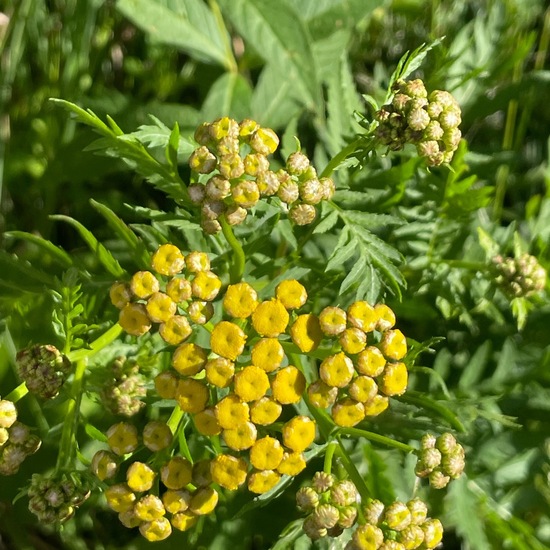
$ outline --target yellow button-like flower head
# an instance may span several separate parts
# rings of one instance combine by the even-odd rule
[[[200,517],[187,510],[185,511],[179,512],[173,515],[170,521],[173,527],[181,531],[186,531],[193,527],[198,521]]]
[[[107,432],[107,442],[112,451],[119,456],[136,451],[138,444],[138,435],[137,428],[132,424],[121,422],[111,426]]]
[[[273,424],[278,419],[282,412],[282,405],[271,397],[265,396],[250,405],[250,417],[252,422],[257,425],[267,426]]]
[[[274,470],[279,466],[283,458],[284,450],[282,446],[278,440],[270,436],[266,436],[256,441],[250,449],[250,462],[257,470]]]
[[[373,331],[376,327],[378,321],[378,317],[373,307],[365,301],[357,301],[350,305],[347,312],[347,317],[348,321],[351,325],[360,329],[367,333]]]
[[[155,275],[148,271],[138,271],[131,277],[130,286],[131,290],[134,296],[139,299],[145,299],[154,293],[159,291],[160,286],[158,280]]]
[[[270,470],[263,470],[261,471],[252,472],[249,477],[248,486],[249,491],[258,494],[263,494],[270,490],[277,484],[280,479],[280,475],[278,472]]]
[[[116,474],[118,469],[118,462],[116,456],[112,453],[106,450],[99,450],[94,455],[92,459],[91,468],[92,471],[100,481],[113,478]]]
[[[231,490],[236,490],[245,482],[247,474],[247,464],[244,459],[235,457],[230,455],[221,454],[211,461],[211,468],[212,480],[216,483],[225,488]]]
[[[358,372],[367,376],[376,377],[382,373],[386,364],[386,360],[380,350],[376,347],[372,346],[367,346],[358,356],[356,365]]]
[[[189,306],[187,313],[188,313],[190,320],[197,324],[202,325],[206,323],[212,318],[214,311],[213,306],[211,302],[203,301],[193,301]]]
[[[355,327],[345,329],[339,337],[339,342],[342,347],[343,351],[349,354],[357,354],[365,348],[366,344],[366,334],[362,330]]]
[[[211,348],[214,353],[234,361],[243,352],[246,341],[246,335],[240,327],[233,323],[226,321],[220,321],[214,328],[211,334]]]
[[[330,306],[323,309],[319,315],[319,320],[321,329],[327,336],[335,336],[342,333],[346,329],[347,321],[347,315],[345,311],[338,307]]]
[[[174,277],[167,283],[166,288],[166,294],[171,297],[174,302],[179,303],[185,302],[189,301],[192,297],[192,288],[191,283],[189,280],[182,277]]]
[[[159,326],[159,333],[163,340],[169,344],[174,345],[180,344],[192,334],[192,329],[186,317],[179,315],[175,315]]]
[[[323,333],[320,326],[318,318],[313,314],[304,314],[297,317],[290,330],[290,333],[292,340],[302,352],[307,353],[316,349],[319,345],[323,337]]]
[[[127,484],[133,491],[140,492],[148,491],[152,486],[156,474],[150,467],[143,463],[135,461],[131,464],[126,473]]]
[[[151,451],[156,452],[167,448],[171,445],[173,438],[172,432],[166,423],[158,420],[154,420],[147,423],[144,428],[142,436],[144,445]]]
[[[406,338],[400,330],[396,329],[394,330],[389,330],[384,333],[380,344],[380,348],[385,357],[389,359],[398,360],[402,359],[407,354],[407,347]]]
[[[315,406],[321,408],[327,408],[333,405],[337,398],[338,394],[338,388],[326,384],[321,380],[317,380],[309,386],[307,391],[310,402]]]
[[[330,386],[342,388],[348,385],[352,379],[354,372],[353,361],[343,353],[339,353],[325,358],[320,365],[319,372],[321,378],[326,384]]]
[[[296,280],[285,280],[278,284],[276,288],[276,298],[288,309],[296,309],[301,307],[307,302],[307,292],[304,286]]]
[[[209,383],[220,388],[228,387],[232,382],[235,370],[234,363],[228,359],[223,357],[213,358],[207,361],[205,368],[206,378]]]
[[[192,343],[183,343],[175,351],[172,358],[172,365],[176,371],[185,376],[193,376],[203,369],[207,361],[207,355],[205,350],[196,344]]]
[[[251,365],[244,368],[235,374],[234,381],[234,392],[244,401],[254,401],[259,399],[264,396],[270,386],[266,372],[262,369],[256,366]]]
[[[348,388],[349,395],[356,401],[363,403],[365,403],[373,399],[378,392],[378,386],[372,377],[361,375],[353,379]]]
[[[155,495],[149,494],[141,497],[136,503],[134,507],[134,511],[137,517],[143,521],[149,522],[160,518],[165,515],[166,511],[160,498]]]
[[[231,317],[243,319],[249,317],[254,311],[258,305],[257,293],[248,283],[242,282],[233,285],[229,285],[225,294],[223,301],[223,306],[225,310]]]
[[[306,462],[304,454],[301,452],[290,452],[292,453],[285,452],[281,462],[277,469],[278,472],[283,475],[295,476],[302,472],[306,467]]]
[[[315,422],[308,417],[302,415],[294,417],[284,424],[282,432],[283,434],[283,444],[288,448],[296,452],[301,452],[308,448],[313,442],[315,438]]]
[[[389,404],[388,397],[377,394],[372,400],[364,404],[365,416],[376,416],[380,414],[388,408]]]
[[[396,318],[394,312],[385,304],[376,304],[374,310],[375,308],[375,313],[378,318],[376,329],[380,331],[385,331],[390,329],[394,326],[396,322]]]
[[[195,276],[192,282],[192,292],[194,297],[204,301],[212,301],[217,295],[221,287],[221,281],[217,275],[211,271],[200,271]]]
[[[192,273],[197,273],[203,271],[210,271],[210,261],[206,253],[202,252],[194,251],[188,254],[185,259],[186,265],[187,270]]]
[[[164,540],[170,536],[172,532],[171,525],[167,518],[162,517],[142,523],[139,528],[141,534],[147,541],[154,542]]]
[[[131,301],[132,297],[132,293],[130,287],[127,283],[121,282],[115,282],[110,288],[109,294],[112,304],[119,309],[121,309]]]
[[[163,323],[175,315],[177,309],[177,305],[167,294],[160,292],[156,292],[149,297],[146,306],[147,313],[152,322]]]
[[[195,425],[197,429],[200,434],[208,436],[212,436],[217,435],[221,433],[221,428],[218,422],[217,417],[215,411],[213,407],[209,407],[204,410],[196,414],[193,418]]]
[[[408,372],[405,364],[401,362],[395,363],[388,363],[381,377],[380,384],[380,389],[386,396],[402,395],[406,390],[408,382]]]
[[[301,398],[305,389],[306,383],[304,375],[294,366],[288,366],[279,370],[272,381],[272,393],[274,398],[281,404],[290,404],[297,403]]]
[[[348,427],[354,426],[360,422],[365,418],[365,410],[363,404],[352,399],[346,398],[336,403],[331,410],[331,414],[335,423],[339,426]]]
[[[191,498],[191,493],[187,490],[174,490],[168,489],[162,496],[162,501],[165,508],[168,513],[175,514],[184,511],[188,509]]]
[[[180,407],[184,412],[193,413],[198,413],[205,409],[209,398],[209,391],[205,384],[197,380],[191,379],[184,379],[179,381],[176,398]]]
[[[109,507],[116,512],[124,512],[133,509],[136,498],[135,494],[126,483],[120,483],[107,488],[105,491],[106,500]]]
[[[195,514],[199,516],[202,515],[206,515],[212,512],[215,508],[218,502],[219,497],[217,491],[210,487],[202,487],[195,492],[192,497],[188,508]]]
[[[225,429],[222,433],[223,439],[228,447],[236,451],[241,451],[250,448],[256,440],[257,436],[257,430],[254,424],[250,422],[247,422],[230,429]]]
[[[154,380],[155,388],[159,396],[163,399],[174,399],[177,392],[177,388],[179,380],[178,376],[173,372],[169,371],[165,371],[157,375]]]
[[[261,302],[252,314],[252,324],[257,333],[262,336],[275,337],[284,332],[289,322],[289,316],[288,312],[282,303],[277,299]]]
[[[162,244],[153,255],[151,262],[151,266],[157,273],[168,276],[171,276],[181,272],[185,266],[185,258],[179,248],[172,244]]]
[[[249,421],[249,417],[250,413],[248,404],[244,402],[235,394],[229,394],[218,402],[215,406],[215,408],[219,424],[224,429],[231,429],[239,426]]]
[[[284,358],[284,351],[280,342],[275,338],[264,338],[255,343],[251,350],[251,356],[252,364],[262,369],[266,372],[271,372],[279,368]]]
[[[175,490],[182,490],[187,484],[191,482],[192,476],[192,465],[186,458],[179,456],[174,456],[165,463],[161,468],[160,473],[161,481],[168,489]]]
[[[150,330],[152,325],[148,315],[144,304],[138,303],[129,303],[121,309],[118,322],[121,327],[129,334],[136,336],[140,336],[146,333]]]

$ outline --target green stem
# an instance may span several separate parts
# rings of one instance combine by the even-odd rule
[[[492,268],[485,263],[481,262],[475,262],[459,260],[444,260],[435,260],[431,263],[438,264],[444,264],[450,267],[465,269],[473,271],[487,271]]]
[[[215,0],[209,0],[208,3],[215,19],[223,41],[226,54],[226,66],[229,72],[236,74],[238,73],[238,66],[234,56],[228,32],[225,25],[223,16],[219,7]]]
[[[334,457],[335,452],[338,447],[338,441],[331,441],[327,446],[325,455],[324,460],[324,466],[323,471],[328,474],[330,474],[332,469],[333,455]]]
[[[443,377],[442,378],[441,374],[432,368],[420,366],[409,367],[409,372],[413,373],[417,372],[426,374],[435,378],[437,382],[441,388],[443,393],[447,399],[451,400],[451,396]]]
[[[362,139],[356,139],[349,144],[345,147],[331,159],[320,175],[320,177],[330,177],[335,170],[354,152],[356,151]]]
[[[76,432],[78,425],[80,407],[82,398],[84,377],[87,365],[87,359],[80,359],[77,363],[71,389],[71,396],[68,402],[61,438],[58,456],[56,466],[56,473],[62,470],[70,467],[76,453]]]
[[[67,356],[71,362],[76,362],[83,359],[87,359],[91,357],[111,343],[120,335],[123,329],[117,323],[90,344],[90,349],[82,349],[67,353]]]
[[[242,279],[245,267],[245,255],[241,245],[235,236],[231,227],[223,215],[219,219],[222,229],[223,234],[233,251],[233,259],[230,271],[230,283],[233,284],[238,283]]]
[[[4,397],[4,399],[12,402],[16,403],[23,397],[28,393],[28,390],[25,382],[23,382],[9,393],[9,394]]]
[[[336,448],[336,452],[348,474],[350,478],[355,485],[360,495],[363,502],[367,502],[370,497],[370,492],[357,468],[349,456],[339,437],[337,437],[338,447]]]
[[[357,428],[341,428],[337,432],[342,435],[348,435],[354,437],[361,437],[383,445],[393,447],[408,453],[417,451],[415,448],[407,444],[400,442],[388,437],[372,432]]]
[[[175,406],[167,422],[167,424],[171,431],[173,435],[175,435],[179,426],[181,420],[183,416],[183,411],[179,406]]]

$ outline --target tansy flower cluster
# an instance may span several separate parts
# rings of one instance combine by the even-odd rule
[[[27,456],[35,453],[41,447],[41,441],[39,437],[31,433],[30,428],[17,420],[17,410],[15,405],[12,401],[0,399],[0,475],[13,475],[17,473],[20,466]]]
[[[415,145],[419,156],[424,157],[430,166],[435,166],[450,162],[461,138],[461,133],[458,127],[461,121],[461,111],[459,105],[449,92],[436,90],[428,94],[422,80],[418,79],[410,81],[398,80],[393,87],[394,95],[391,103],[383,106],[377,114],[377,119],[379,123],[376,134],[381,143],[388,146],[392,150],[401,150],[407,142]]]
[[[366,417],[379,415],[389,406],[389,397],[403,394],[407,388],[408,378],[407,366],[402,361],[408,351],[405,337],[401,331],[393,328],[396,321],[393,311],[384,304],[372,306],[367,301],[358,301],[351,304],[346,310],[333,306],[325,307],[318,316],[307,314],[298,316],[291,329],[292,340],[305,353],[317,348],[323,338],[332,340],[333,347],[341,350],[326,357],[319,366],[319,379],[309,386],[307,392],[310,402],[319,408],[330,408],[331,416],[337,425],[347,427],[356,425]]]
[[[363,506],[362,512],[365,522],[357,527],[354,532],[351,541],[345,546],[346,550],[426,550],[435,548],[440,544],[443,534],[443,528],[441,522],[437,519],[429,518],[426,503],[416,498],[405,503],[398,501],[386,506],[380,500],[371,500]]]
[[[110,289],[110,297],[114,306],[120,309],[119,323],[128,334],[140,336],[150,331],[154,323],[159,325],[158,331],[163,340],[171,345],[178,345],[192,334],[191,324],[205,324],[213,315],[212,301],[217,296],[222,284],[217,275],[210,270],[210,260],[204,252],[191,252],[184,256],[179,248],[171,244],[162,244],[153,255],[151,265],[153,271],[139,271],[134,274],[129,282],[115,282]]]
[[[465,454],[464,449],[456,440],[452,434],[445,433],[437,437],[431,434],[425,434],[421,441],[421,448],[418,452],[418,461],[416,467],[416,475],[423,478],[428,477],[430,485],[436,489],[440,489],[446,487],[451,479],[457,479],[462,473],[465,466]]]
[[[319,178],[307,156],[300,152],[295,152],[288,157],[285,167],[274,172],[270,168],[269,155],[275,152],[279,144],[279,138],[273,130],[261,127],[258,123],[250,119],[238,122],[228,117],[223,117],[211,123],[202,123],[195,132],[195,140],[201,145],[190,155],[189,164],[192,171],[203,176],[200,182],[191,184],[188,188],[191,201],[201,207],[201,224],[206,233],[213,234],[221,230],[220,217],[223,216],[229,225],[240,224],[246,217],[248,212],[261,198],[278,197],[287,210],[290,219],[300,226],[311,223],[316,217],[315,205],[331,198],[334,193],[334,182],[329,178]]]
[[[500,255],[495,256],[492,261],[496,274],[496,282],[504,291],[508,295],[512,297],[528,297],[545,289],[547,276],[546,271],[539,263],[536,257],[525,253],[516,258],[512,257],[503,257]]]
[[[325,537],[338,537],[344,529],[352,527],[356,521],[358,510],[359,496],[355,485],[349,480],[337,480],[334,475],[323,472],[316,472],[310,485],[300,488],[296,494],[296,500],[298,509],[308,514],[303,524],[304,531],[310,539],[315,540]]]
[[[163,540],[170,536],[173,528],[184,531],[195,525],[201,516],[211,513],[218,503],[218,492],[211,486],[210,461],[204,460],[193,463],[183,457],[171,454],[173,435],[168,425],[162,421],[154,420],[146,424],[140,436],[136,427],[130,423],[122,422],[111,426],[107,432],[108,450],[98,450],[92,459],[91,468],[99,480],[110,485],[104,492],[108,506],[117,513],[120,521],[126,528],[138,528],[143,537],[150,541]],[[124,472],[120,472],[123,458],[139,449],[141,444],[151,453],[147,462],[131,461]],[[122,475],[124,480],[114,483]]]

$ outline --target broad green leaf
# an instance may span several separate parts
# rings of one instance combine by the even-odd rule
[[[73,264],[72,258],[62,249],[56,246],[51,242],[37,235],[21,231],[9,231],[3,234],[6,237],[19,238],[31,242],[39,247],[65,268],[71,267]]]
[[[211,87],[203,104],[201,112],[205,121],[210,121],[223,116],[229,116],[239,120],[245,118],[250,117],[252,92],[250,85],[244,77],[237,73],[225,73],[217,79]]]
[[[223,11],[244,38],[266,62],[277,65],[280,73],[285,75],[291,86],[299,89],[301,102],[313,111],[317,111],[322,104],[321,91],[316,72],[316,68],[311,46],[311,39],[307,28],[293,7],[278,0],[220,0],[219,3]]]
[[[155,0],[120,0],[115,4],[118,10],[151,38],[160,43],[170,45],[188,53],[199,61],[219,64],[230,70],[234,65],[234,59],[228,54],[228,50],[225,44],[229,39],[224,29],[220,30],[216,23],[214,15],[207,9],[203,9],[199,21],[191,21],[187,13],[182,10],[176,11],[165,6]],[[199,0],[187,1],[181,5],[192,5],[195,10],[199,9]]]
[[[91,231],[90,231],[78,221],[68,216],[62,215],[51,215],[49,219],[63,221],[74,227],[89,247],[96,258],[107,271],[117,279],[124,277],[125,272],[117,261],[113,256],[96,238]]]

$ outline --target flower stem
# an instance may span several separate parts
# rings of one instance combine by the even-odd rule
[[[322,172],[320,177],[330,177],[335,170],[354,152],[356,151],[360,143],[360,138],[352,142],[345,147],[332,158]]]
[[[330,474],[332,469],[333,455],[334,457],[335,452],[338,447],[338,441],[331,441],[327,446],[325,455],[324,460],[324,466],[323,471],[328,474]]]
[[[68,353],[67,356],[71,362],[76,362],[83,359],[87,359],[91,357],[111,343],[121,334],[122,328],[119,324],[115,324],[108,330],[90,344],[90,348],[85,349],[81,349]]]
[[[381,444],[399,449],[408,453],[417,451],[415,448],[407,444],[400,442],[388,437],[372,432],[357,428],[341,428],[338,434],[347,435],[354,437],[361,437]]]
[[[244,273],[245,263],[245,255],[241,245],[235,236],[231,227],[223,215],[219,219],[222,229],[222,233],[233,251],[232,263],[230,273],[230,283],[233,284],[237,283],[241,280]]]
[[[337,437],[338,446],[336,449],[336,453],[340,459],[350,478],[355,485],[360,495],[363,502],[366,502],[370,496],[370,492],[363,478],[357,469],[355,465],[349,456],[340,438]]]
[[[25,381],[18,386],[12,390],[9,394],[4,397],[3,399],[16,403],[29,392],[28,391]]]

